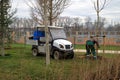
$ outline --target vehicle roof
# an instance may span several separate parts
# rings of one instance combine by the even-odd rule
[[[48,28],[62,28],[64,27],[52,26],[48,26]],[[43,25],[39,26],[36,28],[45,28],[45,26]]]

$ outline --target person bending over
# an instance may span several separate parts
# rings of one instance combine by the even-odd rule
[[[90,39],[86,41],[86,57],[89,57],[92,52],[94,59],[98,59],[97,58],[95,47],[95,43],[98,49],[99,48],[99,44],[98,43],[94,38],[93,36],[90,36]]]

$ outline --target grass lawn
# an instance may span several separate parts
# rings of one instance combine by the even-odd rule
[[[107,50],[120,50],[120,46],[118,46],[106,45],[104,49]],[[85,49],[85,45],[79,45],[77,44],[73,46],[75,47],[73,48],[78,49]],[[100,45],[100,48],[98,49],[103,50],[103,45]]]
[[[98,66],[102,64],[100,60],[95,60],[97,61],[83,59],[79,58],[79,56],[85,54],[83,53],[75,53],[75,55],[74,59],[62,60],[57,60],[51,59],[51,64],[48,66],[46,66],[45,61],[45,56],[40,56],[36,57],[32,56],[31,50],[31,46],[27,45],[17,44],[13,44],[11,49],[6,50],[6,53],[11,55],[2,57],[1,55],[0,58],[0,80],[85,80],[85,78],[87,78],[88,72],[93,72],[95,67],[97,71],[96,65],[97,66]],[[115,58],[119,55],[107,54],[101,54],[104,58],[108,58],[113,59],[111,58]],[[86,79],[86,80],[90,80],[88,79]]]

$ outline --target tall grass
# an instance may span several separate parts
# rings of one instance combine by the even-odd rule
[[[80,58],[81,54],[77,53],[75,53],[75,55],[74,59],[60,60],[55,60],[51,59],[51,64],[48,66],[46,66],[45,61],[45,55],[36,57],[33,57],[31,52],[31,48],[30,46],[26,46],[17,44],[14,44],[11,49],[7,50],[6,53],[11,55],[7,56],[4,57],[0,56],[0,80],[114,80],[120,77],[120,55],[116,54],[102,54],[102,59],[100,60],[88,60],[84,58]]]

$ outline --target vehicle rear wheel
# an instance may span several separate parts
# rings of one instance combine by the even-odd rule
[[[62,58],[62,56],[61,52],[60,52],[56,50],[56,52],[55,50],[53,56],[55,60],[58,60]]]
[[[37,56],[38,55],[38,51],[35,47],[33,50],[32,48],[32,52],[33,56]]]

